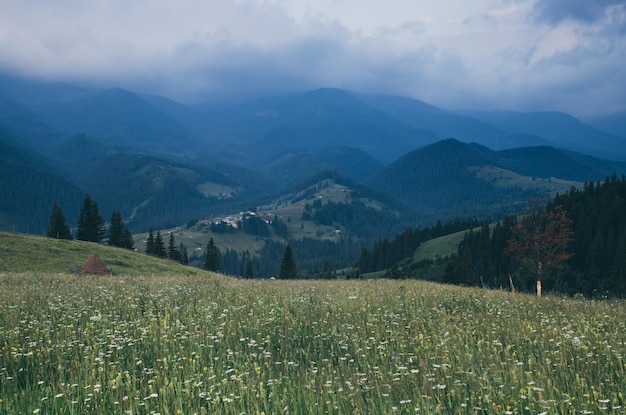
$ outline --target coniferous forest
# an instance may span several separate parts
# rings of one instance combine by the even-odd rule
[[[572,187],[568,192],[558,195],[543,207],[534,209],[523,215],[510,215],[496,223],[481,223],[475,220],[456,220],[446,223],[438,222],[432,227],[408,228],[393,239],[381,238],[370,247],[361,247],[347,235],[335,242],[306,238],[289,240],[289,252],[300,270],[297,274],[299,278],[337,278],[336,270],[354,268],[344,277],[353,278],[369,273],[386,270],[386,278],[414,278],[410,271],[403,270],[397,265],[410,258],[421,244],[435,238],[468,229],[453,256],[449,258],[441,282],[452,284],[533,292],[536,284],[536,271],[526,265],[518,252],[522,246],[513,243],[517,230],[528,227],[540,218],[552,222],[562,213],[569,234],[539,235],[544,238],[566,238],[560,256],[563,260],[548,264],[539,262],[542,283],[545,291],[570,295],[581,294],[592,297],[626,297],[626,215],[626,177],[613,176],[601,182],[588,182],[580,189]],[[286,247],[284,243],[269,239],[257,256],[247,252],[239,253],[230,249],[220,252],[219,247],[213,246],[215,262],[221,271],[231,275],[249,274],[270,276],[278,274]],[[370,212],[366,207],[350,211],[345,204],[331,202],[323,205],[318,201],[306,207],[303,219],[328,224],[353,221],[355,215],[362,223],[367,223],[359,212]],[[87,194],[81,210],[77,238],[102,242],[106,236],[104,220],[97,211],[97,204]],[[182,243],[178,245],[171,234],[167,248],[158,230],[155,235],[151,230],[146,253],[187,263],[186,247]],[[118,211],[114,211],[108,233],[108,244],[133,249],[135,244]],[[49,237],[71,239],[62,210],[55,204],[51,210]],[[244,232],[263,236],[269,232],[268,224],[251,215],[240,226]],[[284,234],[285,224],[276,216],[270,224],[276,233]],[[89,232],[94,233],[91,239],[84,236]],[[542,226],[542,233],[550,223]]]
[[[570,220],[573,237],[568,247],[568,260],[551,269],[544,277],[544,288],[549,291],[567,294],[582,294],[594,297],[612,296],[624,297],[626,293],[626,216],[626,178],[614,175],[603,182],[587,182],[581,190],[573,188],[568,192],[557,196],[545,206],[544,212],[552,212],[562,208]],[[485,225],[479,229],[467,232],[445,274],[444,282],[457,284],[495,288],[513,288],[532,292],[535,283],[532,274],[506,252],[507,243],[513,236],[512,230],[519,222],[524,223],[525,217],[510,216],[493,226]]]

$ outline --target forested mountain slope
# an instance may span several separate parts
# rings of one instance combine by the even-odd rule
[[[39,156],[9,144],[10,139],[2,140],[9,134],[0,128],[0,229],[21,232],[42,233],[48,225],[52,205],[56,201],[65,211],[69,222],[75,223],[84,193],[81,189],[57,174],[41,160]]]
[[[566,263],[544,276],[544,287],[553,291],[572,294],[581,293],[591,296],[626,296],[626,203],[626,178],[613,176],[602,182],[589,182],[581,189],[573,189],[557,197],[547,205],[546,212],[562,207],[571,221],[571,229],[574,233],[574,238],[567,250],[573,255]],[[459,246],[457,255],[447,272],[444,281],[470,285],[485,285],[496,288],[509,286],[509,275],[513,276],[516,288],[532,290],[534,286],[533,273],[522,268],[520,263],[509,257],[505,251],[506,243],[512,236],[511,227],[519,221],[516,217],[512,216],[505,219],[494,227],[484,227],[479,231],[469,232]]]

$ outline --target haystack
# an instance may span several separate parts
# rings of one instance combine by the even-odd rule
[[[81,272],[91,274],[95,274],[104,275],[110,273],[110,271],[105,265],[99,256],[95,252],[83,265],[80,270]]]

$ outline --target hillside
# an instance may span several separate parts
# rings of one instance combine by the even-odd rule
[[[90,92],[71,99],[57,100],[41,104],[35,108],[45,121],[56,129],[70,135],[85,134],[103,138],[124,148],[136,151],[143,151],[150,147],[151,152],[160,151],[166,151],[174,153],[183,152],[190,144],[190,134],[187,127],[134,93],[117,88],[107,90]]]
[[[319,150],[308,151],[304,149],[292,148],[286,150],[272,159],[259,169],[266,177],[271,178],[277,188],[288,188],[317,175],[326,172],[334,172],[352,181],[359,182],[370,177],[380,170],[383,166],[376,159],[364,151],[350,147],[344,146],[340,147],[330,147]]]
[[[366,152],[380,161],[388,162],[410,150],[435,141],[438,137],[433,132],[411,126],[382,111],[372,107],[351,92],[337,89],[327,88],[273,99],[261,100],[227,109],[214,110],[208,114],[213,121],[211,125],[212,137],[222,141],[228,137],[231,146],[235,143],[241,151],[255,152],[257,159],[266,160],[276,156],[285,148],[296,147],[314,150],[340,146],[352,147]]]
[[[62,135],[53,128],[45,123],[36,113],[24,106],[10,99],[0,95],[0,128],[13,137],[13,145],[24,145],[34,148],[42,148],[47,149],[54,145],[60,137]]]
[[[162,229],[161,233],[168,239],[171,232],[177,243],[181,242],[186,245],[190,258],[190,264],[201,267],[207,242],[212,238],[222,255],[222,262],[225,273],[233,275],[242,275],[248,258],[252,261],[258,276],[269,277],[278,271],[284,247],[289,243],[293,248],[298,264],[303,272],[315,274],[323,269],[325,263],[331,263],[337,269],[352,267],[362,246],[400,231],[409,223],[402,212],[395,210],[382,199],[378,200],[371,196],[361,196],[361,187],[342,178],[327,173],[266,204],[256,206],[253,211],[230,211],[219,215],[207,216],[196,222],[170,229]],[[147,233],[141,233],[134,236],[138,248],[143,251]]]
[[[0,178],[5,203],[0,208],[0,229],[44,233],[51,205],[57,197],[71,226],[78,210],[77,194],[91,193],[97,201],[106,220],[113,209],[120,209],[130,228],[137,232],[179,226],[192,220],[247,210],[301,190],[295,187],[320,173],[332,172],[359,184],[361,195],[369,195],[401,212],[398,221],[425,224],[456,217],[498,217],[520,208],[530,198],[541,199],[584,182],[626,172],[626,162],[594,158],[600,152],[612,158],[621,158],[623,140],[560,113],[534,113],[458,114],[409,98],[365,95],[345,90],[326,88],[229,106],[185,106],[161,96],[142,96],[126,89],[86,89],[69,85],[0,77],[0,142],[20,151],[4,151],[5,173]],[[455,145],[438,139],[456,137]]]
[[[173,275],[184,275],[209,276],[208,272],[195,268],[181,265],[175,262],[156,258],[124,249],[86,242],[59,240],[47,238],[0,232],[0,270],[4,273],[69,273],[71,268],[81,266],[93,253],[97,253],[114,275],[122,274],[128,276]]]
[[[3,131],[0,126],[0,230],[41,233],[47,228],[52,205],[55,201],[72,217],[77,216],[84,193],[80,188],[60,175],[37,154],[27,150],[9,144],[11,135]]]
[[[365,181],[365,184],[380,192],[399,196],[402,201],[411,206],[418,212],[426,223],[433,223],[437,219],[445,220],[460,217],[496,218],[526,207],[526,203],[529,198],[544,199],[557,192],[562,192],[581,183],[569,180],[535,180],[531,177],[520,175],[514,170],[528,172],[524,162],[528,157],[519,157],[522,152],[506,154],[491,151],[483,147],[466,144],[456,140],[448,139],[409,153],[383,169],[373,177]]]
[[[546,144],[552,146],[612,160],[619,160],[623,161],[626,157],[626,138],[607,133],[582,122],[571,115],[559,112],[535,112],[517,113],[504,111],[499,112],[474,113],[473,116],[495,127],[511,133],[521,133],[541,137],[547,140]]]
[[[86,89],[58,83],[47,83],[3,77],[0,81],[0,121],[12,124],[19,133],[25,132],[36,141],[45,140],[45,134],[68,135],[85,134],[95,136],[134,151],[149,153],[175,153],[192,157],[199,153],[219,154],[226,161],[251,167],[258,167],[290,147],[314,150],[342,146],[353,147],[366,152],[380,161],[387,163],[409,151],[440,140],[452,137],[464,142],[474,142],[498,150],[533,145],[546,145],[615,160],[626,160],[626,138],[597,129],[567,114],[552,112],[517,113],[503,112],[462,114],[435,107],[419,100],[394,96],[373,96],[339,89],[325,88],[282,96],[269,96],[255,101],[227,106],[197,104],[193,108],[159,96],[143,96],[124,89]]]
[[[362,99],[372,106],[415,128],[434,132],[439,140],[454,137],[466,142],[478,142],[486,146],[497,149],[521,146],[523,142],[502,139],[506,132],[481,121],[438,108],[418,100],[395,96],[373,96],[361,95]]]

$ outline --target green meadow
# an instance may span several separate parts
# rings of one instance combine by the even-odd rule
[[[238,280],[122,249],[93,244],[0,233],[0,413],[15,414],[398,414],[625,414],[626,301],[592,301],[579,298],[542,297],[441,285],[416,280],[306,281]],[[93,276],[71,273],[95,251],[113,271],[113,275]]]
[[[210,274],[185,276],[177,274],[96,276],[35,272],[0,272],[0,413],[13,414],[510,414],[625,414],[624,395],[626,388],[626,302],[617,301],[602,302],[551,297],[538,298],[519,294],[438,285],[419,281],[308,281],[238,280]]]

